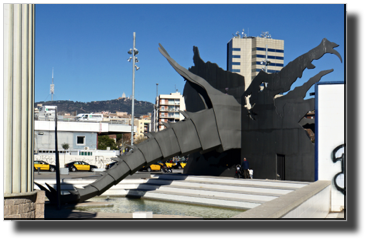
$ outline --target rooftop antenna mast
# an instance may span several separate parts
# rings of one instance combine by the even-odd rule
[[[242,31],[242,36],[243,38],[247,38],[248,35],[244,32],[244,28]]]
[[[52,84],[50,86],[51,100],[52,101],[53,101],[54,87],[54,82],[53,69],[55,68],[52,68]]]
[[[267,30],[266,32],[262,32],[261,37],[264,38],[269,39],[267,38],[271,39],[271,36]]]

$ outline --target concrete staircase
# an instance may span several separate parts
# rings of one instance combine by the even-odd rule
[[[102,194],[101,196],[121,197],[125,196],[132,197],[141,197],[147,199],[161,200],[168,201],[220,207],[240,209],[244,210],[254,208],[264,203],[268,202],[308,185],[310,183],[304,182],[300,182],[248,179],[243,179],[220,177],[202,176],[175,174],[161,174],[159,175],[151,175],[151,178],[135,179],[125,179]],[[95,181],[91,179],[63,179],[61,186],[61,190],[68,190],[74,187],[81,188]],[[53,186],[56,180],[36,180],[36,182],[42,184],[46,182]]]

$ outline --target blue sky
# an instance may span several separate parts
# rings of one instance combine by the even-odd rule
[[[249,36],[259,36],[263,32],[268,31],[274,39],[283,39],[285,43],[284,63],[286,64],[318,45],[324,37],[340,45],[336,49],[344,60],[344,5],[340,4],[324,5],[288,4],[273,5],[229,4],[180,5],[170,4],[149,5],[117,4],[84,5],[36,4],[35,61],[35,102],[51,100],[49,88],[54,67],[55,100],[67,100],[87,102],[116,99],[124,93],[129,97],[132,92],[132,64],[127,61],[130,55],[126,53],[133,45],[133,32],[136,32],[136,47],[139,51],[137,65],[141,68],[136,73],[135,99],[154,103],[156,93],[156,83],[160,84],[158,90],[159,94],[169,94],[177,89],[183,93],[184,79],[175,72],[158,50],[158,44],[161,43],[175,61],[186,68],[193,66],[193,46],[198,46],[202,60],[217,63],[221,68],[226,69],[226,46],[233,34],[244,29]],[[306,71],[303,77],[296,82],[294,87],[304,82],[319,71],[333,68],[334,72],[322,78],[322,81],[344,81],[344,64],[335,56],[329,54],[314,63],[316,69]]]

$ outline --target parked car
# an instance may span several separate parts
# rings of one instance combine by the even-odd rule
[[[113,161],[113,162],[106,164],[105,169],[107,170],[114,166],[114,165],[118,163],[118,161]]]
[[[152,171],[160,171],[162,167],[164,164],[161,162],[159,162],[155,164],[151,164],[150,167]]]
[[[169,160],[165,162],[165,165],[169,168],[175,168],[173,167],[177,164],[172,161],[174,160]]]
[[[37,171],[40,167],[40,171],[49,171],[54,172],[56,170],[56,166],[55,165],[51,165],[44,161],[34,161],[34,170]]]
[[[147,172],[156,171],[161,171],[161,169],[164,164],[161,162],[156,162],[158,163],[154,163],[149,165],[144,165],[141,169],[140,167],[140,171],[149,171]]]
[[[178,169],[183,169],[186,165],[188,163],[184,162],[178,161],[175,163],[175,167]]]
[[[173,160],[167,160],[169,161],[165,161],[167,162],[165,163],[168,168],[177,169],[182,169],[186,166],[186,162],[178,161],[174,162]]]
[[[182,169],[187,165],[188,157],[189,156],[184,157],[184,156],[180,157],[176,157],[174,166],[175,169]]]
[[[65,168],[66,168],[70,169],[68,170],[73,172],[78,171],[92,171],[93,168],[98,168],[97,166],[93,165],[91,165],[83,161],[75,161],[65,164]]]
[[[151,170],[150,165],[144,165],[143,167],[138,170],[141,171],[146,171],[151,172]]]

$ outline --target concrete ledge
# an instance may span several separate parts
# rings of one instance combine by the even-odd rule
[[[36,195],[38,191],[36,190],[35,190],[31,192],[17,193],[4,193],[4,198],[18,198],[27,197],[34,196]]]
[[[102,172],[107,170],[104,168],[93,168],[92,171],[95,172]]]
[[[11,220],[20,219],[26,219],[24,220],[39,218],[44,218],[44,210],[45,196],[45,192],[40,190],[36,191],[22,193],[6,194],[4,196],[4,219],[13,219]]]
[[[263,204],[259,206],[239,214],[231,218],[275,218],[277,219],[282,217],[321,191],[327,187],[331,185],[331,181],[317,181],[309,185],[296,190],[288,194]]]
[[[114,205],[113,203],[99,202],[82,202],[84,203],[79,203],[75,205],[71,206],[66,206],[66,208],[80,209],[93,208],[109,207],[113,207]]]
[[[153,218],[153,212],[141,211],[137,211],[139,212],[135,212],[131,215],[133,215],[133,218]]]

